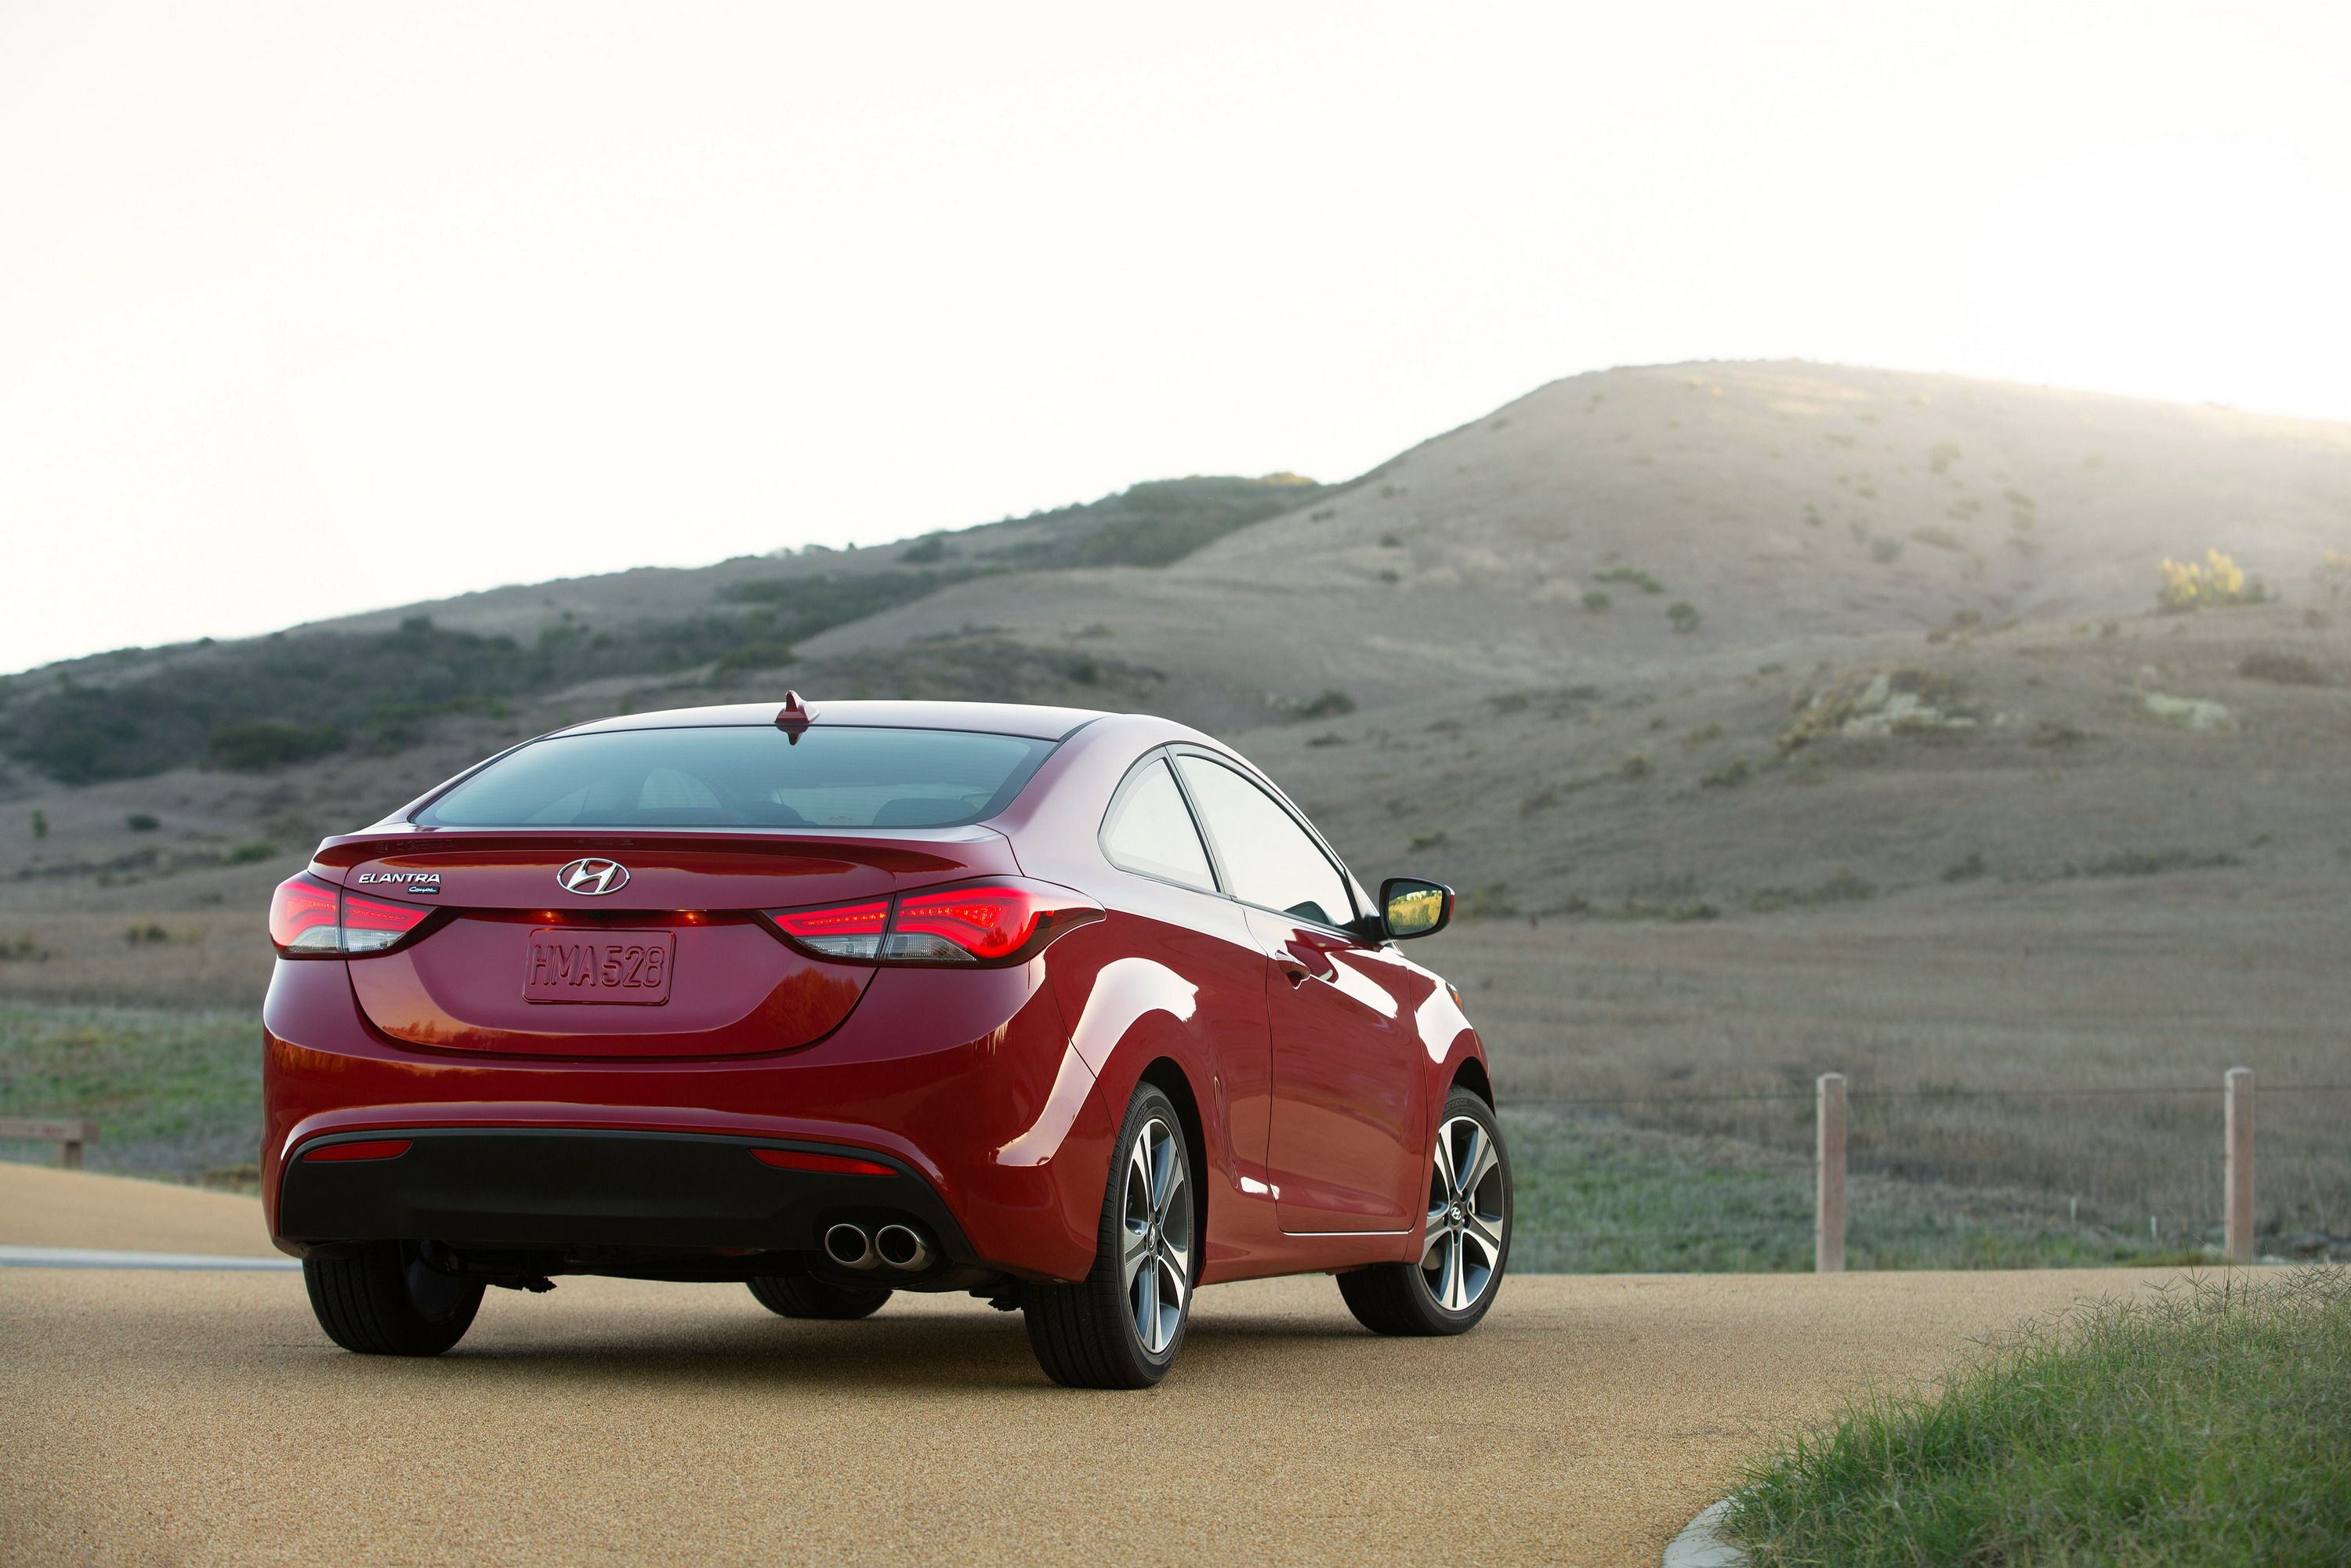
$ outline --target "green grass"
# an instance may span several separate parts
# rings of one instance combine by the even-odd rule
[[[1796,1439],[1785,1452],[1751,1468],[1727,1525],[1760,1564],[1913,1565],[2262,1564],[2269,1568],[2351,1563],[2351,1272],[2329,1269],[2248,1283],[2241,1275],[2146,1300],[2080,1309],[1990,1346],[1932,1396],[1875,1396]]]
[[[1812,1177],[1808,1160],[1734,1140],[1640,1127],[1614,1119],[1505,1112],[1517,1200],[1510,1264],[1523,1272],[1803,1272],[1813,1267]],[[2090,1267],[2204,1261],[2202,1255],[2086,1224],[2074,1226],[2052,1204],[2037,1205],[2006,1195],[1858,1174],[1848,1184],[1847,1267],[1852,1270]]]
[[[240,1186],[254,1182],[260,1133],[260,1028],[248,1012],[0,1005],[0,1115],[84,1115],[101,1122],[101,1136],[85,1151],[89,1168]],[[55,1160],[55,1145],[0,1142],[0,1157],[34,1162]]]

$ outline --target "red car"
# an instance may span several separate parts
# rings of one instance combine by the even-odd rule
[[[1329,1270],[1357,1319],[1384,1334],[1458,1333],[1493,1303],[1510,1249],[1510,1176],[1483,1049],[1452,988],[1395,948],[1447,923],[1454,895],[1433,882],[1392,878],[1372,901],[1296,808],[1246,761],[1207,737],[1160,718],[1028,706],[799,700],[785,703],[646,714],[587,724],[507,749],[364,831],[331,839],[274,895],[269,933],[280,956],[266,1004],[264,1197],[273,1239],[301,1260],[316,1316],[331,1339],[359,1353],[438,1354],[462,1338],[487,1286],[543,1291],[559,1273],[747,1282],[760,1302],[791,1318],[862,1318],[896,1291],[963,1291],[1021,1311],[1043,1370],[1071,1386],[1149,1386],[1179,1352],[1195,1289],[1228,1280]]]

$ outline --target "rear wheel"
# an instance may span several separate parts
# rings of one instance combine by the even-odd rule
[[[335,1343],[357,1354],[435,1356],[453,1347],[469,1329],[484,1294],[484,1282],[441,1272],[425,1265],[413,1244],[388,1241],[363,1244],[346,1258],[305,1259],[302,1272],[317,1321]]]
[[[871,1315],[888,1301],[893,1292],[887,1287],[862,1287],[835,1284],[804,1273],[754,1277],[747,1286],[758,1302],[786,1318],[824,1320],[856,1320]]]
[[[1496,1118],[1485,1102],[1469,1091],[1457,1088],[1447,1099],[1432,1160],[1422,1255],[1417,1262],[1377,1265],[1339,1275],[1339,1287],[1351,1312],[1368,1330],[1390,1335],[1437,1335],[1464,1333],[1483,1318],[1499,1288],[1507,1263],[1512,1197],[1510,1165]]]
[[[1024,1294],[1024,1317],[1033,1352],[1047,1375],[1068,1387],[1142,1388],[1157,1384],[1172,1365],[1185,1335],[1194,1281],[1196,1243],[1192,1171],[1180,1120],[1167,1094],[1147,1082],[1136,1091],[1122,1129],[1103,1201],[1095,1259],[1087,1277],[1076,1283],[1031,1285]]]

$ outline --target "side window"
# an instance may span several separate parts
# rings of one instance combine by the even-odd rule
[[[1240,772],[1196,755],[1178,758],[1184,782],[1201,811],[1235,896],[1250,903],[1330,925],[1344,925],[1355,917],[1344,878],[1319,847],[1280,805]]]
[[[1113,800],[1103,824],[1101,841],[1111,862],[1125,869],[1214,892],[1215,884],[1208,861],[1189,811],[1164,759],[1155,759],[1131,776]]]

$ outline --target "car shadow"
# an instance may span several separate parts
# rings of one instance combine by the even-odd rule
[[[893,1314],[887,1306],[872,1318],[846,1322],[760,1317],[665,1322],[632,1312],[626,1320],[586,1323],[503,1315],[442,1357],[424,1362],[349,1356],[322,1344],[338,1364],[361,1375],[462,1375],[469,1384],[506,1383],[520,1388],[559,1384],[575,1388],[584,1380],[612,1387],[770,1387],[800,1390],[904,1390],[942,1395],[1055,1389],[1035,1364],[1019,1314],[995,1312],[975,1303],[972,1310]],[[1188,1328],[1178,1373],[1189,1386],[1250,1381],[1301,1354],[1343,1356],[1380,1343],[1341,1312],[1333,1317],[1207,1313]]]

